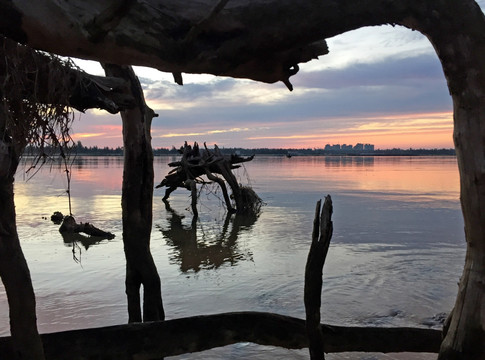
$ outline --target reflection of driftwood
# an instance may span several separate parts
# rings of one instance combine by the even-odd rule
[[[112,239],[116,236],[109,232],[103,231],[88,223],[76,223],[75,219],[71,216],[65,216],[63,221],[59,229],[60,233],[84,233],[88,235],[106,239]]]
[[[131,359],[135,358],[154,359],[200,351],[241,342],[250,342],[265,345],[277,346],[289,349],[300,349],[308,346],[304,320],[276,314],[252,312],[242,312],[190,317],[159,322],[137,323],[109,327],[67,331],[41,335],[47,359],[65,360],[86,359]],[[325,341],[325,351],[330,353],[350,351],[369,352],[423,352],[438,353],[441,340],[440,330],[407,328],[344,327],[321,325]],[[0,353],[8,359],[12,353],[10,337],[2,337],[0,341]]]
[[[193,216],[190,226],[184,226],[182,222],[184,217],[180,215],[170,207],[168,201],[164,201],[168,216],[169,227],[167,229],[159,228],[166,239],[168,244],[174,248],[175,252],[175,261],[180,262],[181,272],[186,272],[192,270],[197,272],[204,268],[217,268],[223,264],[229,264],[234,265],[239,261],[244,259],[247,255],[240,252],[237,247],[237,239],[241,230],[251,227],[258,218],[258,214],[253,213],[241,214],[233,214],[227,213],[220,235],[216,237],[214,243],[207,244],[203,242],[199,242],[197,238],[197,217]]]
[[[109,238],[97,236],[87,236],[80,233],[74,233],[64,232],[61,233],[65,246],[73,246],[73,252],[77,251],[76,250],[76,244],[81,244],[87,251],[90,246],[97,244],[102,241]]]
[[[332,211],[333,211],[331,198],[329,194],[325,199],[322,212],[320,216],[321,203],[321,199],[317,203],[314,220],[312,236],[312,242],[306,264],[305,273],[304,299],[306,314],[306,327],[309,339],[310,360],[324,360],[324,344],[320,324],[320,315],[322,284],[322,273],[330,242],[333,230],[333,224],[331,220]]]
[[[246,158],[234,154],[230,155],[223,155],[216,144],[213,150],[209,150],[204,143],[204,150],[200,150],[198,144],[194,143],[193,147],[189,145],[185,142],[184,146],[178,151],[182,154],[182,158],[178,161],[169,163],[169,167],[174,167],[156,188],[167,187],[163,200],[167,200],[171,193],[178,188],[185,188],[191,191],[192,201],[192,210],[195,216],[198,216],[197,206],[197,193],[196,186],[197,182],[206,183],[200,178],[205,175],[209,180],[218,184],[221,188],[228,212],[245,212],[248,207],[245,203],[241,189],[232,170],[241,167],[237,164],[253,160],[254,155]],[[236,205],[236,211],[232,206],[225,182],[230,186]],[[220,178],[214,174],[222,175],[223,179]]]

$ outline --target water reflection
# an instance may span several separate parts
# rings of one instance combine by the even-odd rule
[[[218,232],[211,229],[205,229],[200,218],[193,217],[189,225],[185,225],[183,220],[185,216],[179,214],[172,209],[168,201],[164,201],[167,217],[168,224],[167,228],[157,225],[166,240],[167,244],[173,249],[172,262],[180,264],[181,271],[185,273],[191,271],[198,272],[202,269],[213,269],[218,268],[224,264],[232,266],[236,265],[239,261],[248,260],[252,261],[252,253],[239,247],[237,241],[241,234],[245,232],[249,232],[259,216],[259,214],[226,214],[222,227]]]
[[[69,247],[73,246],[73,252],[76,247],[79,247],[80,243],[86,250],[93,245],[98,244],[104,240],[111,240],[107,237],[97,236],[88,236],[78,233],[69,233],[63,232],[65,233],[61,233],[65,246]]]
[[[375,157],[371,156],[325,156],[325,166],[328,167],[357,167],[363,166],[368,167],[374,167],[374,161]]]

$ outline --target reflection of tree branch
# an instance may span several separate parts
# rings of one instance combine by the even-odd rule
[[[166,239],[168,244],[174,248],[175,252],[174,260],[181,263],[181,269],[184,273],[190,270],[197,272],[202,268],[217,268],[226,262],[234,265],[239,261],[247,257],[247,255],[240,253],[237,248],[237,240],[241,231],[252,226],[258,218],[258,214],[234,214],[227,214],[220,234],[214,238],[215,243],[208,244],[203,241],[198,241],[197,234],[197,217],[194,216],[190,226],[184,226],[182,222],[184,217],[180,215],[170,207],[169,201],[164,201],[168,216],[167,217],[169,224],[168,229],[159,228]],[[231,230],[229,232],[229,224],[232,224]]]

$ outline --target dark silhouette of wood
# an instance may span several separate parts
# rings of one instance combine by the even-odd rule
[[[65,216],[59,230],[62,233],[84,233],[91,236],[107,239],[112,239],[116,236],[109,232],[107,232],[96,227],[91,224],[87,223],[77,223],[73,216]]]
[[[323,360],[325,348],[324,344],[325,340],[322,336],[320,321],[320,316],[322,285],[322,278],[323,268],[328,251],[333,231],[333,225],[331,218],[333,210],[331,196],[327,195],[320,215],[321,204],[321,200],[317,201],[313,226],[312,241],[305,269],[305,276],[304,299],[306,314],[306,328],[309,339],[309,346],[310,358],[313,360]]]
[[[309,22],[304,26],[295,20],[285,26],[278,25],[283,19],[294,19],[300,16],[315,16],[307,11],[311,10],[305,2],[296,6],[291,1],[271,2],[247,2],[242,6],[237,3],[221,1],[214,8],[214,2],[209,0],[186,3],[171,0],[160,3],[153,0],[140,2],[134,1],[122,1],[114,5],[92,1],[76,2],[75,6],[38,3],[34,6],[26,0],[15,0],[11,2],[2,2],[0,9],[0,33],[19,42],[54,53],[110,63],[148,66],[173,73],[175,82],[182,84],[182,72],[201,73],[209,72],[219,75],[243,78],[247,77],[270,83],[281,81],[291,88],[289,78],[298,72],[298,63],[306,62],[328,52],[321,27]],[[310,42],[299,33],[302,29],[315,32]],[[276,5],[283,12],[277,17],[271,16]],[[44,43],[47,38],[50,44]],[[56,23],[56,29],[51,28]]]
[[[36,325],[35,297],[32,285],[29,269],[21,248],[16,228],[13,189],[14,175],[18,162],[8,164],[9,161],[14,162],[19,159],[15,156],[11,157],[6,154],[0,154],[5,156],[0,161],[0,202],[1,206],[0,217],[0,276],[5,287],[9,305],[10,331],[12,336],[10,357],[5,357],[0,350],[1,359],[43,359],[43,349]],[[0,152],[3,144],[0,140]],[[0,123],[2,114],[0,110]]]
[[[161,322],[137,323],[99,328],[67,331],[42,335],[47,360],[106,359],[126,360],[135,358],[154,359],[200,351],[241,342],[249,342],[265,345],[277,346],[289,349],[299,349],[308,347],[308,340],[304,320],[282,315],[256,312],[239,312],[174,319]],[[424,352],[437,353],[441,342],[441,331],[432,329],[355,327],[345,327],[321,324],[326,350],[330,353],[341,352]],[[0,341],[0,353],[8,358],[11,347],[11,337],[2,337]]]
[[[194,216],[198,216],[197,203],[197,183],[207,183],[200,178],[205,175],[210,180],[217,183],[221,188],[228,212],[247,212],[251,205],[244,201],[242,191],[232,171],[240,167],[238,164],[250,161],[254,158],[254,155],[249,157],[242,157],[234,154],[230,155],[223,155],[216,144],[213,150],[208,149],[204,142],[204,149],[200,150],[199,146],[196,141],[193,146],[189,145],[185,142],[184,146],[178,150],[182,155],[181,160],[167,164],[171,167],[174,167],[156,188],[167,187],[163,201],[168,200],[170,194],[178,188],[185,188],[191,191],[191,205]],[[236,209],[233,208],[224,180],[229,184],[236,204]],[[220,178],[214,174],[221,174],[223,179]]]
[[[115,77],[125,79],[130,85],[127,95],[133,96],[138,103],[135,107],[121,111],[123,130],[124,165],[122,188],[122,207],[123,239],[126,261],[126,290],[128,305],[129,322],[164,320],[165,316],[162,300],[161,283],[156,266],[150,251],[150,240],[152,224],[152,204],[154,183],[153,154],[151,144],[151,123],[153,117],[158,116],[146,105],[140,83],[131,67],[108,64],[103,64],[106,74]],[[141,285],[143,285],[143,313],[141,309],[140,296]]]

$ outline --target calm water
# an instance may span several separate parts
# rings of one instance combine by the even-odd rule
[[[452,157],[257,157],[237,172],[240,183],[251,185],[266,204],[258,218],[227,217],[221,206],[221,192],[212,186],[201,190],[198,221],[192,224],[189,191],[178,190],[172,194],[169,208],[161,201],[164,189],[155,189],[152,252],[162,280],[163,298],[167,318],[243,310],[268,311],[304,318],[303,293],[304,268],[310,242],[315,202],[327,194],[332,195],[334,206],[334,234],[324,270],[324,288],[322,298],[322,318],[324,322],[344,325],[397,326],[438,326],[431,318],[440,313],[448,312],[453,305],[465,252],[463,225],[459,204],[459,186],[456,160]],[[115,157],[84,157],[78,159],[72,169],[73,213],[78,221],[89,222],[116,235],[115,239],[98,243],[65,244],[56,226],[48,219],[54,211],[68,212],[65,174],[56,166],[46,166],[28,182],[20,167],[15,186],[18,232],[31,272],[38,303],[38,325],[41,332],[46,332],[127,323],[124,283],[125,265],[122,243],[121,202],[122,159]],[[307,351],[290,351],[248,344],[239,344],[196,354],[180,356],[173,359],[308,359]],[[9,335],[7,305],[4,290],[0,284],[0,335]],[[157,184],[169,170],[167,165],[174,157],[157,157],[155,162]],[[391,359],[372,355],[350,354],[329,356],[328,359]],[[424,355],[402,357],[398,359],[430,359]]]

